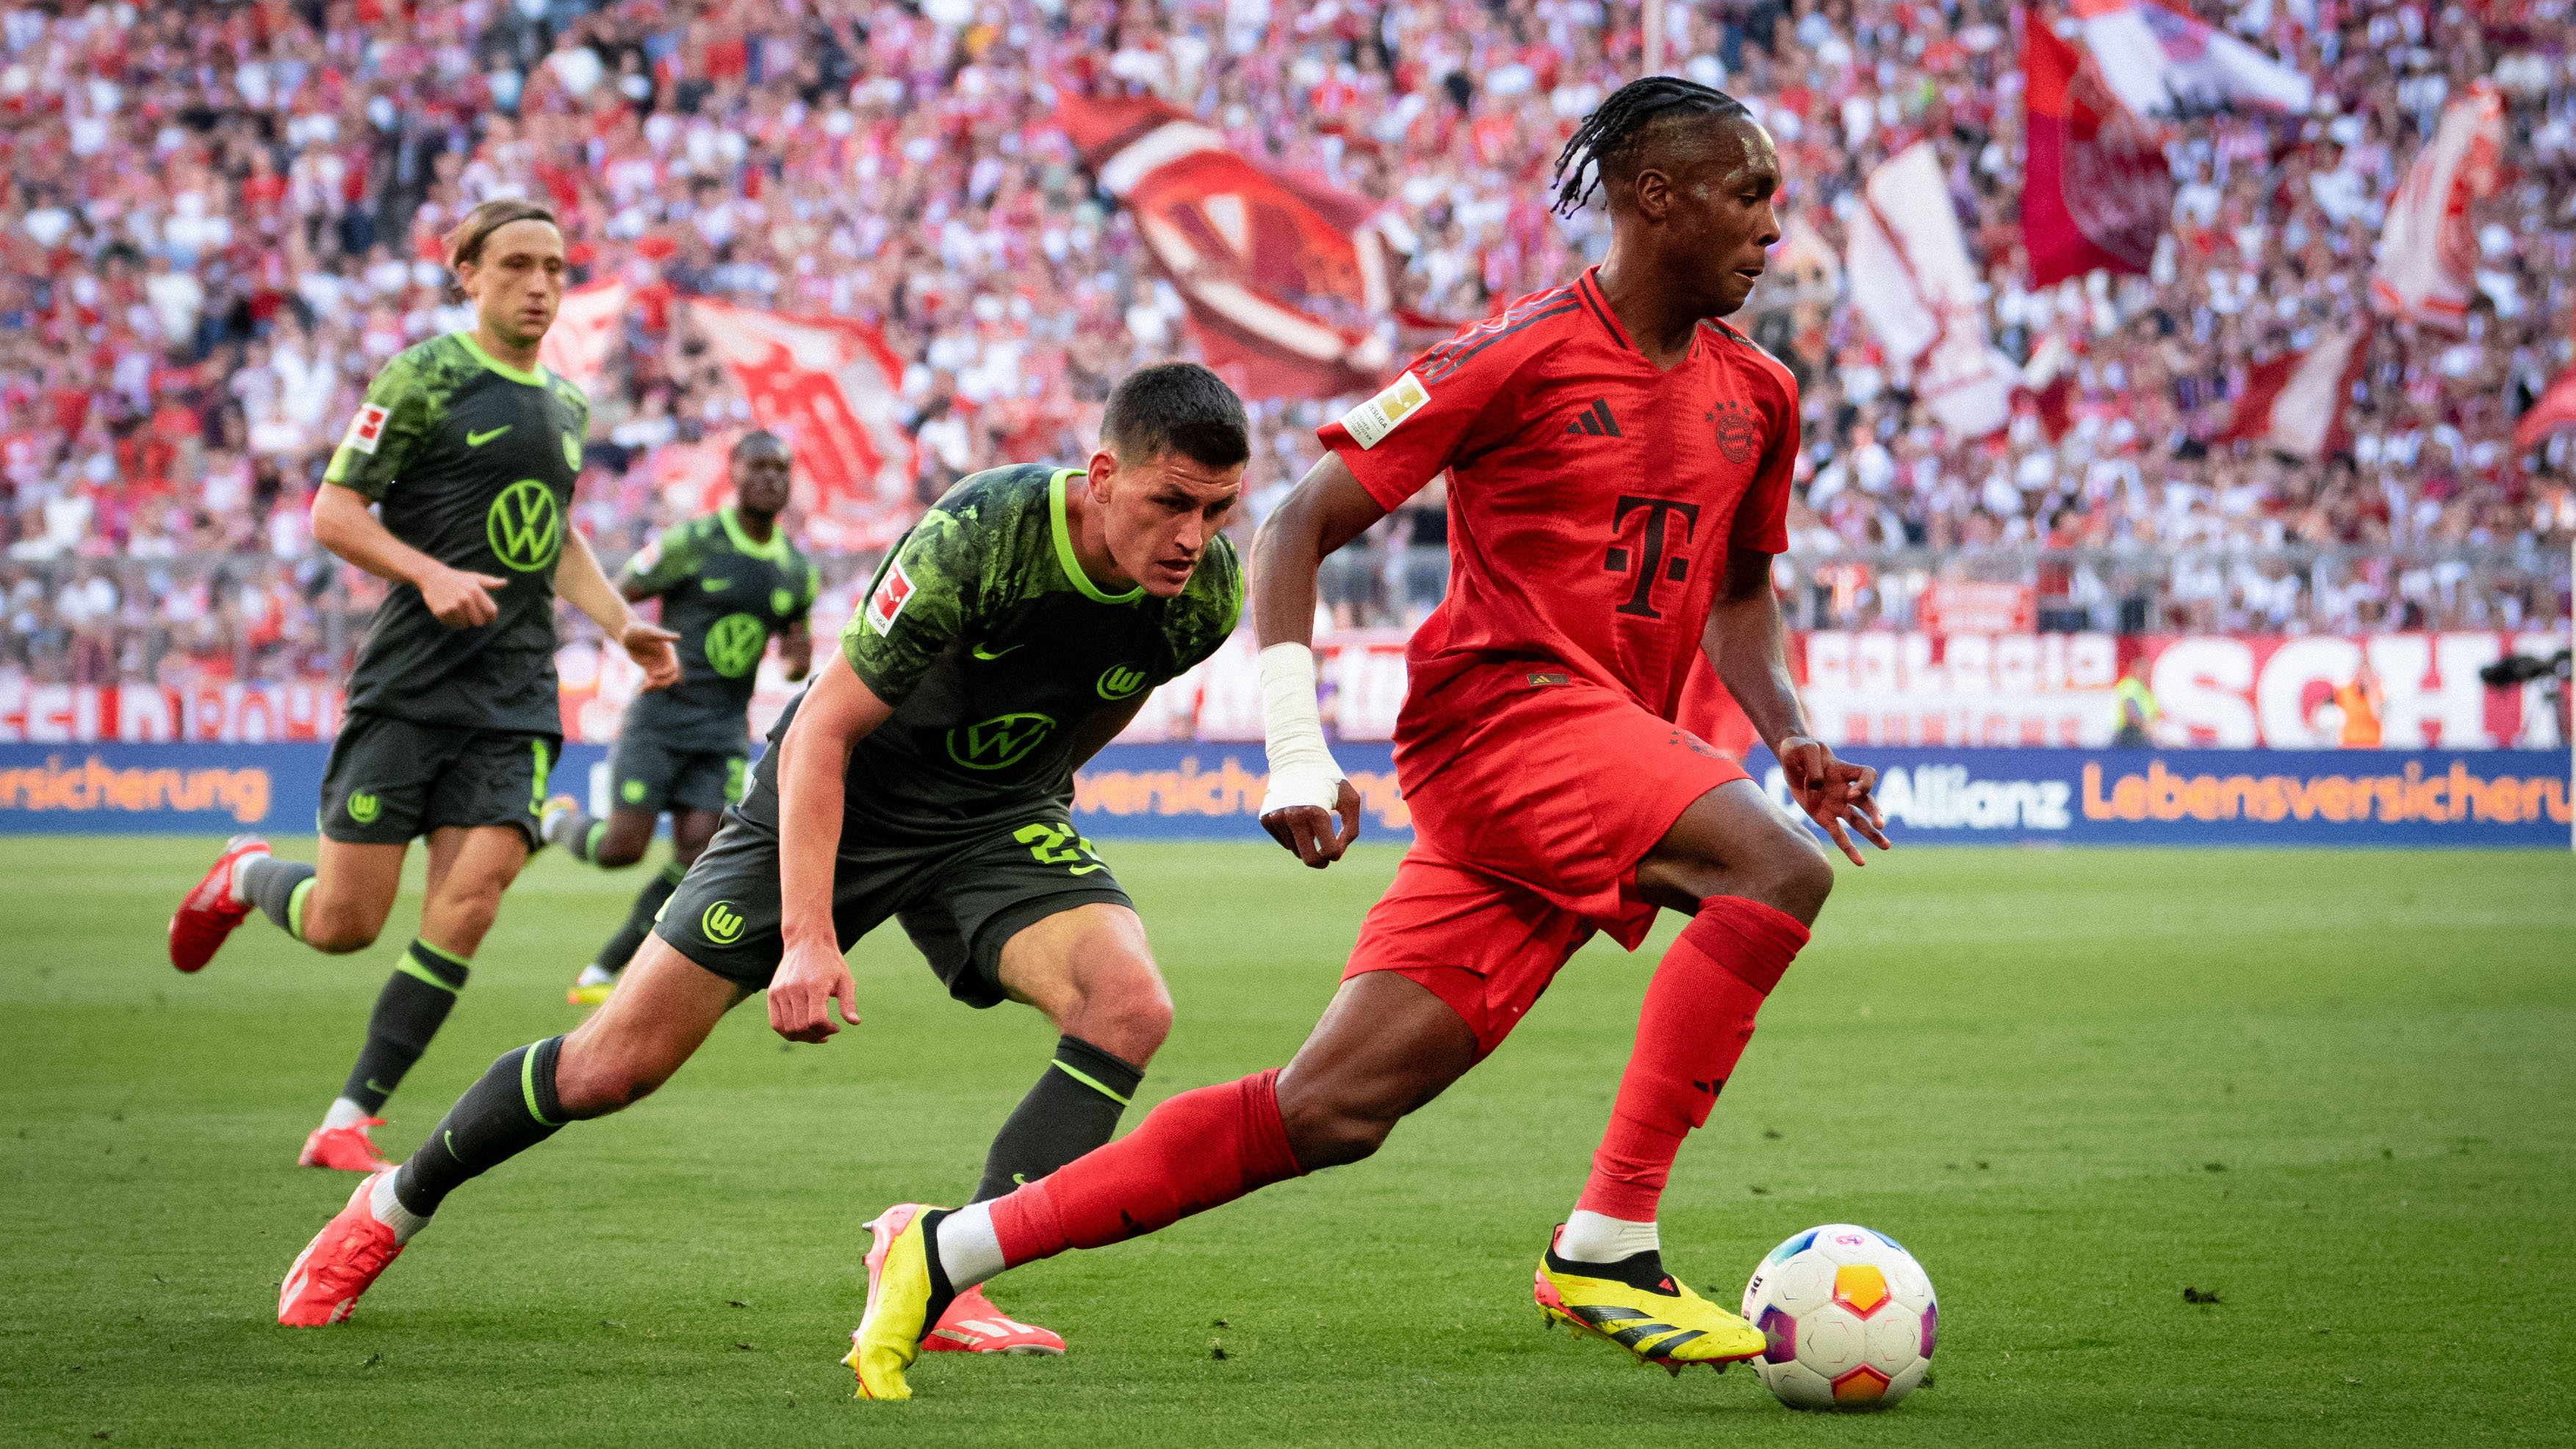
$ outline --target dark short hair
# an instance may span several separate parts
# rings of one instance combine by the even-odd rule
[[[447,252],[451,271],[461,270],[464,265],[479,261],[483,247],[490,235],[502,227],[517,221],[532,220],[560,226],[552,210],[536,203],[515,199],[499,199],[485,202],[475,207],[442,240]]]
[[[745,453],[758,446],[765,445],[776,449],[783,455],[790,451],[785,442],[778,434],[766,429],[756,429],[742,435],[731,447],[728,454],[728,462],[738,460]]]
[[[1241,400],[1214,372],[1196,363],[1178,362],[1149,366],[1131,373],[1113,389],[1102,419],[1102,440],[1126,463],[1142,463],[1174,449],[1203,466],[1225,469],[1246,462],[1250,455],[1249,424]]]

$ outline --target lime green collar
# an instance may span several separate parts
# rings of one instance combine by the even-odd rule
[[[1144,593],[1140,584],[1121,594],[1113,595],[1102,590],[1086,574],[1074,549],[1070,535],[1067,512],[1066,485],[1070,478],[1085,475],[1082,469],[1056,469],[1049,482],[1049,503],[1055,549],[1062,570],[1078,590],[1087,598],[1103,604],[1123,604],[1135,601]]]
[[[490,370],[510,380],[529,386],[544,386],[548,378],[542,365],[535,371],[522,370],[508,365],[496,359],[479,346],[470,331],[459,331],[452,334],[474,358]]]
[[[789,548],[783,527],[773,520],[771,538],[765,543],[753,541],[739,524],[735,507],[726,504],[717,511],[717,517],[736,553],[782,565],[787,562]]]

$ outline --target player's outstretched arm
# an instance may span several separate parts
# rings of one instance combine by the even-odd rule
[[[608,580],[584,536],[569,529],[553,577],[558,593],[586,614],[646,672],[645,689],[662,689],[678,681],[680,670],[673,644],[678,635],[639,618],[620,589]]]
[[[1809,735],[1786,659],[1785,630],[1770,581],[1771,554],[1740,549],[1730,552],[1726,575],[1704,630],[1703,648],[1721,683],[1747,715],[1780,764],[1794,798],[1857,866],[1866,862],[1851,838],[1855,832],[1884,850],[1891,846],[1883,832],[1884,818],[1871,795],[1875,782],[1874,769],[1834,759],[1832,749]]]
[[[1252,597],[1264,701],[1265,743],[1271,770],[1260,816],[1266,831],[1309,866],[1320,870],[1341,857],[1359,833],[1360,797],[1332,757],[1321,730],[1311,644],[1320,562],[1385,516],[1386,510],[1366,491],[1337,454],[1327,453],[1262,525],[1255,539]]]
[[[779,745],[778,783],[783,957],[767,994],[772,1029],[791,1041],[820,1043],[836,1033],[828,1008],[837,1000],[843,1021],[856,1026],[855,988],[837,938],[832,911],[836,853],[842,830],[846,770],[852,748],[894,712],[835,651],[803,698]]]
[[[383,579],[414,585],[438,622],[452,628],[477,627],[492,622],[499,610],[490,592],[507,586],[504,578],[458,570],[406,544],[392,534],[370,508],[369,499],[352,488],[329,482],[316,490],[310,518],[315,539],[336,556]]]

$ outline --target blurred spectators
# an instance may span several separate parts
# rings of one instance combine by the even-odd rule
[[[1153,91],[1208,120],[1247,154],[1384,202],[1415,241],[1397,293],[1407,317],[1467,319],[1568,276],[1607,242],[1598,214],[1552,219],[1543,183],[1563,135],[1638,65],[1638,10],[1597,0],[1331,0],[1306,8],[1211,0],[620,0],[253,0],[226,4],[24,6],[0,14],[0,504],[11,665],[66,679],[328,672],[378,586],[315,560],[303,519],[322,466],[374,368],[399,348],[470,320],[446,295],[435,237],[480,200],[534,195],[556,206],[579,279],[624,277],[638,298],[598,393],[577,520],[614,557],[695,504],[693,477],[749,409],[673,308],[683,294],[871,320],[903,361],[926,501],[958,475],[1009,458],[1080,455],[1118,373],[1190,349],[1179,300],[1047,119],[1059,92]],[[2576,354],[2576,30],[2558,0],[2511,0],[2441,13],[2394,0],[2199,8],[2315,76],[2323,99],[2313,117],[2207,116],[2172,127],[2173,223],[2149,275],[2028,290],[2017,244],[2020,122],[2009,9],[1998,0],[1710,0],[1669,10],[1677,69],[1748,98],[1782,145],[1790,239],[1742,322],[1801,376],[1807,425],[1787,582],[1807,623],[1909,623],[1910,600],[1936,575],[2033,579],[2060,627],[2286,630],[2515,625],[2566,613],[2566,547],[2576,531],[2568,437],[2518,458],[2512,420]],[[2361,376],[2350,455],[2316,468],[2214,443],[2249,367],[2358,315],[2383,202],[2450,95],[2487,75],[2510,99],[2507,185],[2478,214],[2479,292],[2464,338],[2380,328]],[[1860,180],[1885,156],[1928,136],[1990,287],[1988,326],[2017,362],[2056,346],[2072,359],[2061,440],[2026,406],[2005,435],[1957,444],[1890,381],[1832,266]],[[1440,596],[1446,516],[1434,489],[1335,562],[1325,597],[1342,624],[1405,625]],[[1315,458],[1312,431],[1342,400],[1261,400],[1246,531]]]

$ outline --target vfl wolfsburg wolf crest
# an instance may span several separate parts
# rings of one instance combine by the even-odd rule
[[[973,725],[953,728],[947,732],[946,743],[951,759],[968,769],[997,770],[1016,764],[1032,752],[1051,732],[1056,722],[1048,715],[1022,712],[1002,715]]]
[[[740,910],[728,901],[718,900],[708,906],[702,915],[700,924],[702,933],[709,942],[719,946],[732,944],[742,934],[746,921]]]
[[[500,561],[515,572],[530,573],[550,568],[559,556],[562,533],[562,515],[552,490],[539,479],[523,479],[508,486],[494,500],[487,514],[487,540]]]

